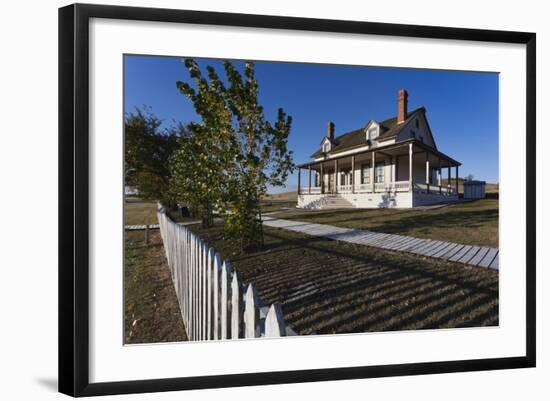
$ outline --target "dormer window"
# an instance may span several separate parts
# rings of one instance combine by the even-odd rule
[[[323,143],[322,150],[324,153],[328,153],[330,150],[330,142],[328,141],[326,141]]]
[[[372,141],[378,137],[378,127],[373,127],[369,129],[367,133],[367,139]]]

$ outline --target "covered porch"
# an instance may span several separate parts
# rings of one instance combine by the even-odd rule
[[[460,163],[446,155],[434,149],[415,140],[410,140],[394,144],[336,157],[328,158],[304,164],[298,166],[298,195],[307,195],[381,193],[394,193],[407,192],[423,194],[458,195],[458,180]]]

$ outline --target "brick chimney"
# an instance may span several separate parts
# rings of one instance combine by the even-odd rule
[[[406,90],[401,88],[398,92],[398,107],[397,122],[398,124],[402,123],[406,120],[407,116],[407,108],[408,94]]]
[[[333,122],[328,122],[327,127],[327,137],[332,143],[334,139],[334,130],[335,126]]]

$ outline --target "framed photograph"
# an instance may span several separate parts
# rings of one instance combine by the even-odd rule
[[[59,9],[59,391],[74,396],[84,396],[535,367],[535,33],[160,9],[78,4]]]

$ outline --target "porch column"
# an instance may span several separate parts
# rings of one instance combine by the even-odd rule
[[[439,190],[440,196],[442,192],[441,183],[441,159],[439,156],[438,161],[438,175],[437,177]]]
[[[448,177],[447,186],[450,193],[451,183],[451,165],[449,164],[447,168],[448,172]]]
[[[413,177],[412,173],[413,167],[413,147],[412,143],[409,143],[409,192],[412,192],[413,190]]]
[[[459,165],[455,166],[455,173],[456,177],[455,182],[455,189],[457,196],[458,194],[458,189],[459,185],[458,181],[459,175]]]
[[[370,173],[371,185],[371,192],[374,193],[375,191],[375,171],[376,155],[374,151],[372,152],[371,163],[371,169]]]
[[[392,177],[391,177],[393,189],[396,190],[396,171],[397,167],[396,165],[397,157],[394,155],[392,155]]]
[[[321,194],[324,194],[324,163],[321,163],[320,168],[320,178]]]
[[[301,192],[300,185],[301,187],[301,169],[299,166],[298,171],[298,194],[302,193]]]
[[[429,158],[429,154],[430,153],[426,152],[426,183],[427,193],[431,192],[430,191],[430,167]]]
[[[311,166],[308,166],[308,172],[309,176],[308,183],[308,193],[311,194]]]
[[[351,160],[351,179],[352,193],[355,193],[355,155],[352,155]]]
[[[334,180],[334,184],[335,188],[334,189],[334,193],[338,193],[338,159],[335,159],[334,166],[335,171],[334,173],[335,175]]]

